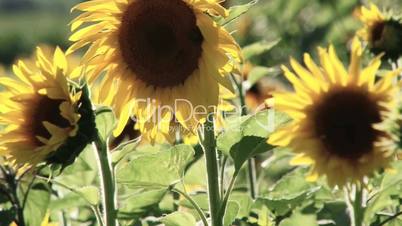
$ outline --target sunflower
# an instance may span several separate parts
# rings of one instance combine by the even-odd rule
[[[42,49],[38,47],[36,53],[36,64],[27,64],[22,60],[13,66],[13,71],[16,77],[0,77],[0,83],[5,89],[0,94],[1,103],[0,112],[0,123],[4,128],[0,133],[0,153],[4,155],[12,162],[17,165],[35,165],[52,157],[56,151],[66,142],[68,138],[76,136],[78,129],[78,122],[80,119],[80,115],[77,111],[81,92],[71,93],[67,79],[80,76],[80,68],[69,68],[68,61],[64,53],[57,47],[54,52],[45,53]]]
[[[294,120],[288,124],[279,128],[268,138],[268,143],[279,146],[286,146],[292,149],[297,155],[290,163],[297,165],[311,165],[309,180],[314,180],[322,175],[326,175],[328,183],[332,186],[337,185],[341,186],[349,182],[357,182],[377,169],[386,167],[392,158],[393,152],[382,145],[390,137],[378,125],[382,123],[391,109],[395,107],[395,96],[398,91],[397,86],[393,85],[392,81],[399,71],[388,72],[385,76],[376,82],[376,73],[381,64],[380,55],[373,59],[366,68],[361,69],[360,64],[362,49],[360,42],[355,38],[352,43],[351,62],[348,70],[346,70],[337,56],[333,46],[326,49],[319,48],[321,67],[314,63],[309,54],[304,54],[304,62],[307,68],[303,67],[295,60],[291,58],[290,63],[295,73],[283,66],[285,76],[293,85],[295,92],[274,92],[274,106],[277,110],[287,114]]]
[[[119,121],[114,133],[115,137],[121,133],[130,117],[136,116],[138,127],[143,133],[150,134],[150,138],[154,139],[160,133],[168,135],[172,119],[176,119],[186,129],[195,130],[198,124],[205,118],[207,113],[202,111],[194,114],[194,106],[201,106],[205,109],[218,104],[219,84],[233,90],[230,80],[227,75],[240,59],[238,45],[226,30],[214,21],[214,17],[224,17],[228,15],[227,11],[216,1],[206,0],[93,0],[76,5],[73,10],[82,10],[82,14],[72,21],[71,25],[73,33],[69,39],[75,43],[70,47],[69,52],[73,52],[85,46],[90,46],[83,58],[83,62],[87,65],[91,72],[87,74],[90,83],[100,78],[102,92],[99,98],[102,103],[113,106]],[[78,29],[82,24],[89,24],[85,28]],[[102,71],[106,72],[103,77]]]
[[[402,25],[400,21],[391,17],[390,15],[386,15],[381,12],[376,5],[370,3],[370,9],[363,6],[357,11],[356,15],[360,21],[364,24],[363,28],[357,31],[357,35],[367,42],[371,51],[376,54],[383,52],[385,52],[385,58],[396,59],[402,54]]]

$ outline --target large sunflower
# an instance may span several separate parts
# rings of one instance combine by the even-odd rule
[[[186,129],[195,129],[197,125],[206,115],[201,107],[199,114],[193,114],[194,106],[201,106],[210,109],[218,104],[219,84],[232,89],[230,81],[226,74],[233,69],[233,65],[239,60],[239,47],[229,33],[214,21],[215,16],[227,16],[227,11],[215,1],[207,0],[94,0],[78,4],[74,9],[84,12],[71,23],[73,31],[77,30],[69,39],[75,42],[69,50],[72,52],[85,46],[91,45],[82,60],[91,72],[87,74],[90,83],[100,77],[102,71],[107,71],[101,83],[102,92],[99,97],[100,101],[108,105],[112,105],[119,119],[114,135],[118,135],[124,128],[130,116],[136,115],[138,127],[144,134],[149,134],[152,139],[160,133],[168,134],[172,119],[176,118]],[[86,27],[76,30],[84,23],[89,23]]]
[[[346,183],[359,181],[365,176],[380,168],[387,166],[392,156],[392,151],[383,147],[382,143],[388,139],[388,135],[378,126],[395,105],[394,99],[399,88],[391,83],[399,71],[392,71],[376,82],[376,73],[381,63],[380,56],[375,57],[366,68],[360,69],[362,50],[360,42],[355,38],[352,45],[351,62],[348,70],[345,70],[332,45],[327,49],[319,49],[321,68],[314,63],[309,54],[304,54],[304,62],[307,68],[303,67],[293,59],[289,61],[296,75],[284,66],[283,69],[286,77],[293,85],[295,92],[278,92],[274,94],[274,106],[277,110],[288,114],[294,120],[289,124],[279,129],[267,140],[270,144],[289,147],[298,154],[290,163],[298,165],[312,165],[309,179],[313,180],[322,175],[326,175],[329,184],[342,186]]]
[[[381,12],[376,5],[370,4],[369,8],[362,6],[357,12],[357,16],[362,23],[363,23],[363,27],[357,31],[357,35],[367,42],[371,51],[376,54],[383,52],[385,53],[385,57],[393,59],[398,59],[399,56],[402,55],[402,25],[400,21],[391,17],[390,15],[387,15]]]
[[[0,93],[1,104],[0,109],[0,123],[4,128],[0,133],[0,153],[6,156],[13,163],[19,165],[34,165],[50,158],[56,150],[62,146],[68,138],[76,135],[78,130],[78,122],[81,116],[77,112],[77,105],[80,98],[80,93],[71,94],[68,84],[67,77],[78,77],[80,73],[80,68],[69,68],[68,62],[63,52],[58,48],[53,52],[44,51],[37,47],[35,64],[28,62],[20,61],[12,67],[16,78],[4,76],[0,78],[0,84],[6,89]]]

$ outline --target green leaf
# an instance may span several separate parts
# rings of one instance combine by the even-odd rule
[[[94,206],[98,205],[100,201],[100,193],[98,188],[94,186],[89,186],[79,189],[78,191],[81,195],[82,197],[88,201],[88,203]]]
[[[388,188],[381,191],[374,196],[368,203],[364,213],[364,221],[367,225],[368,224],[372,221],[377,212],[378,212],[386,208],[389,208],[398,205],[398,201],[391,198],[392,195],[398,195],[400,194],[397,188],[398,187],[388,187]]]
[[[269,41],[260,41],[247,46],[243,47],[243,51],[242,51],[244,58],[245,61],[249,60],[253,57],[260,55],[270,50],[280,42],[280,39],[275,39],[277,40]]]
[[[351,225],[349,217],[346,203],[343,201],[329,201],[324,204],[324,208],[318,213],[318,219],[324,221],[331,222],[333,223],[329,225]]]
[[[182,212],[175,212],[166,216],[161,220],[165,225],[166,226],[195,226],[197,222],[196,221],[194,217],[190,213]]]
[[[265,138],[253,136],[247,136],[242,138],[240,142],[239,142],[233,146],[232,147],[230,151],[230,155],[234,161],[235,166],[235,170],[238,171],[242,168],[243,164],[249,159],[257,155],[258,154],[263,153],[270,150],[274,148],[274,147],[268,144],[267,143],[267,139]]]
[[[206,193],[197,193],[199,194],[195,194],[191,195],[191,197],[199,206],[202,210],[208,211],[209,209],[208,197]],[[192,209],[195,207],[186,199],[184,199],[179,202],[179,205],[188,208]]]
[[[224,226],[228,226],[232,225],[232,224],[235,220],[240,210],[240,204],[235,201],[229,201],[227,205],[226,211],[224,217]]]
[[[289,117],[283,113],[277,112],[272,109],[267,110],[256,113],[258,114],[239,117],[235,117],[227,119],[227,123],[229,126],[226,131],[220,134],[217,139],[217,146],[220,151],[227,155],[230,155],[231,148],[237,143],[240,142],[243,137],[248,136],[252,136],[257,137],[266,138],[273,132],[275,128],[289,121]]]
[[[64,196],[55,200],[53,200],[50,204],[50,209],[55,210],[59,210],[77,207],[87,206],[91,205],[95,206],[99,204],[100,200],[100,193],[98,188],[94,186],[85,186],[85,187],[78,189],[73,192],[68,193]]]
[[[311,183],[307,182],[304,177],[304,170],[299,170],[285,176],[278,181],[270,191],[267,195],[257,199],[257,202],[261,203],[266,206],[274,213],[278,216],[283,216],[297,207],[307,200],[309,200],[315,192],[317,192],[320,188]]]
[[[317,220],[315,215],[307,215],[299,213],[294,213],[288,218],[283,220],[279,225],[280,226],[300,226],[301,224],[311,226],[318,226]]]
[[[373,216],[375,216],[377,212],[389,207],[395,206],[399,205],[398,200],[393,200],[392,196],[399,196],[401,192],[400,187],[402,183],[402,161],[392,163],[392,168],[397,172],[390,172],[385,174],[381,183],[381,187],[379,191],[374,194],[373,198],[371,198],[367,205],[367,207],[365,211],[364,220],[365,223],[368,224],[373,220]]]
[[[258,220],[257,222],[258,226],[273,226],[274,224],[270,216],[270,213],[267,207],[265,206],[261,206],[263,207],[259,209],[258,216]]]
[[[250,84],[250,86],[254,85],[257,82],[262,78],[265,77],[274,77],[280,74],[281,72],[281,70],[279,68],[275,67],[270,67],[272,68],[260,66],[255,66],[250,72],[247,80]]]
[[[48,184],[42,182],[34,183],[29,191],[26,202],[25,207],[23,212],[26,225],[40,225],[46,214],[47,213],[50,200],[50,189]],[[27,191],[27,186],[29,185],[24,185],[24,191]]]
[[[177,145],[168,150],[155,152],[134,157],[131,161],[118,164],[116,177],[119,184],[123,184],[128,186],[131,188],[166,188],[180,181],[183,177],[185,168],[189,162],[193,159],[194,151],[192,147],[188,145]]]
[[[112,157],[112,164],[115,165],[119,162],[125,157],[129,154],[136,150],[141,141],[137,140],[132,140],[132,141],[122,144],[113,150],[111,155]]]
[[[275,126],[278,126],[288,121],[289,119],[285,114],[281,114],[271,109],[269,110],[263,111],[253,115],[244,116],[239,119],[235,119],[234,123],[224,132],[217,137],[217,148],[225,154],[230,156],[234,160],[236,171],[240,170],[245,161],[256,155],[270,150],[275,147],[267,144],[267,138],[273,131]]]
[[[230,23],[239,17],[244,14],[253,6],[258,2],[258,0],[254,0],[242,5],[238,5],[230,7],[228,11],[229,11],[229,16],[225,18],[220,18],[218,21],[218,23],[222,26],[224,26]]]
[[[118,210],[122,212],[138,213],[142,212],[148,207],[155,204],[159,203],[163,198],[166,195],[167,189],[157,189],[149,190],[139,189],[137,190],[129,193],[132,193],[130,194],[124,195],[119,198],[121,203],[121,208]]]
[[[107,107],[102,106],[97,109],[96,110],[96,125],[99,133],[101,137],[104,141],[106,141],[113,131],[116,125],[116,118],[113,112],[113,110]]]
[[[74,188],[78,188],[86,186],[94,183],[97,179],[97,164],[95,159],[93,155],[93,149],[92,145],[88,145],[86,149],[80,154],[73,164],[65,168],[61,175],[53,178],[58,182],[69,185],[69,187]]]
[[[240,208],[236,217],[240,219],[244,217],[248,217],[252,207],[253,203],[253,201],[249,193],[243,192],[232,192],[230,196],[230,201],[234,201],[239,204],[239,206]]]

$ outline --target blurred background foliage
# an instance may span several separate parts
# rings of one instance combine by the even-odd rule
[[[286,62],[289,56],[300,58],[304,52],[314,52],[317,45],[324,46],[331,42],[337,47],[349,41],[360,24],[353,16],[353,12],[360,4],[367,4],[367,1],[353,0],[261,0],[256,4],[246,14],[228,25],[229,29],[234,32],[235,37],[242,46],[262,40],[272,41],[281,38],[280,43],[273,49],[267,53],[252,59],[253,64],[259,65],[272,66]],[[28,56],[38,44],[58,45],[65,49],[69,44],[68,39],[69,29],[67,25],[74,15],[70,14],[70,8],[81,0],[0,0],[0,64],[10,65],[19,57]],[[402,2],[398,0],[375,0],[371,2],[379,4],[380,8],[402,12]],[[247,3],[251,0],[228,0],[224,4],[229,6]],[[342,56],[346,53],[338,53]]]

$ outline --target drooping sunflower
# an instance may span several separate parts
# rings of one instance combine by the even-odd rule
[[[78,139],[79,129],[81,121],[84,115],[84,120],[88,120],[87,116],[82,114],[79,105],[83,105],[80,91],[76,92],[72,91],[69,85],[68,79],[78,77],[81,73],[81,68],[77,67],[71,68],[64,53],[57,47],[54,52],[44,51],[38,47],[36,53],[35,63],[20,61],[13,66],[13,71],[16,77],[4,76],[0,77],[0,83],[5,89],[0,94],[1,103],[0,110],[0,123],[4,128],[0,133],[0,153],[8,158],[9,161],[18,166],[25,165],[32,166],[42,162],[54,162],[63,161],[63,163],[71,161],[74,156],[78,155],[79,151],[74,148],[85,146],[86,144],[81,145],[67,146],[67,141]],[[61,151],[62,147],[67,150]],[[57,156],[61,154],[66,156]]]
[[[101,77],[102,71],[107,71],[101,82],[102,93],[99,97],[101,102],[107,105],[112,105],[119,119],[118,126],[114,132],[116,136],[123,130],[130,116],[136,115],[138,126],[142,133],[149,134],[152,140],[160,133],[169,134],[171,119],[176,118],[181,125],[187,129],[194,130],[200,121],[204,119],[206,115],[203,110],[218,104],[219,84],[232,90],[231,84],[227,74],[239,60],[239,47],[229,33],[213,20],[216,16],[227,17],[227,12],[217,1],[205,0],[93,0],[76,5],[73,9],[84,12],[71,23],[74,33],[70,38],[74,43],[68,51],[73,52],[85,46],[90,46],[84,57],[83,61],[92,72],[87,74],[90,83]],[[198,114],[194,114],[195,105],[204,107]],[[88,26],[78,29],[82,24],[88,24]]]
[[[364,25],[361,29],[357,31],[357,35],[367,42],[370,49],[374,54],[378,54],[384,52],[386,58],[394,59],[398,59],[402,54],[402,25],[401,21],[397,19],[392,17],[392,15],[388,15],[381,12],[376,5],[370,3],[370,9],[363,6],[357,11],[356,15],[363,24]]]
[[[319,48],[319,55],[321,67],[314,62],[309,54],[304,54],[304,61],[306,68],[293,59],[289,61],[295,73],[283,66],[285,76],[293,85],[295,92],[274,92],[274,108],[289,115],[293,119],[289,124],[277,129],[268,139],[268,143],[275,145],[290,147],[297,155],[291,163],[297,165],[311,165],[309,179],[314,180],[320,176],[325,175],[329,184],[342,186],[348,182],[357,182],[374,171],[388,165],[393,155],[393,151],[387,149],[383,145],[389,137],[378,125],[382,123],[387,115],[395,105],[395,96],[399,90],[392,82],[393,78],[400,72],[396,71],[390,72],[376,82],[376,73],[381,64],[380,55],[373,59],[366,68],[361,69],[360,64],[362,49],[360,42],[355,38],[352,45],[350,66],[347,71],[337,56],[333,45],[326,49]]]

